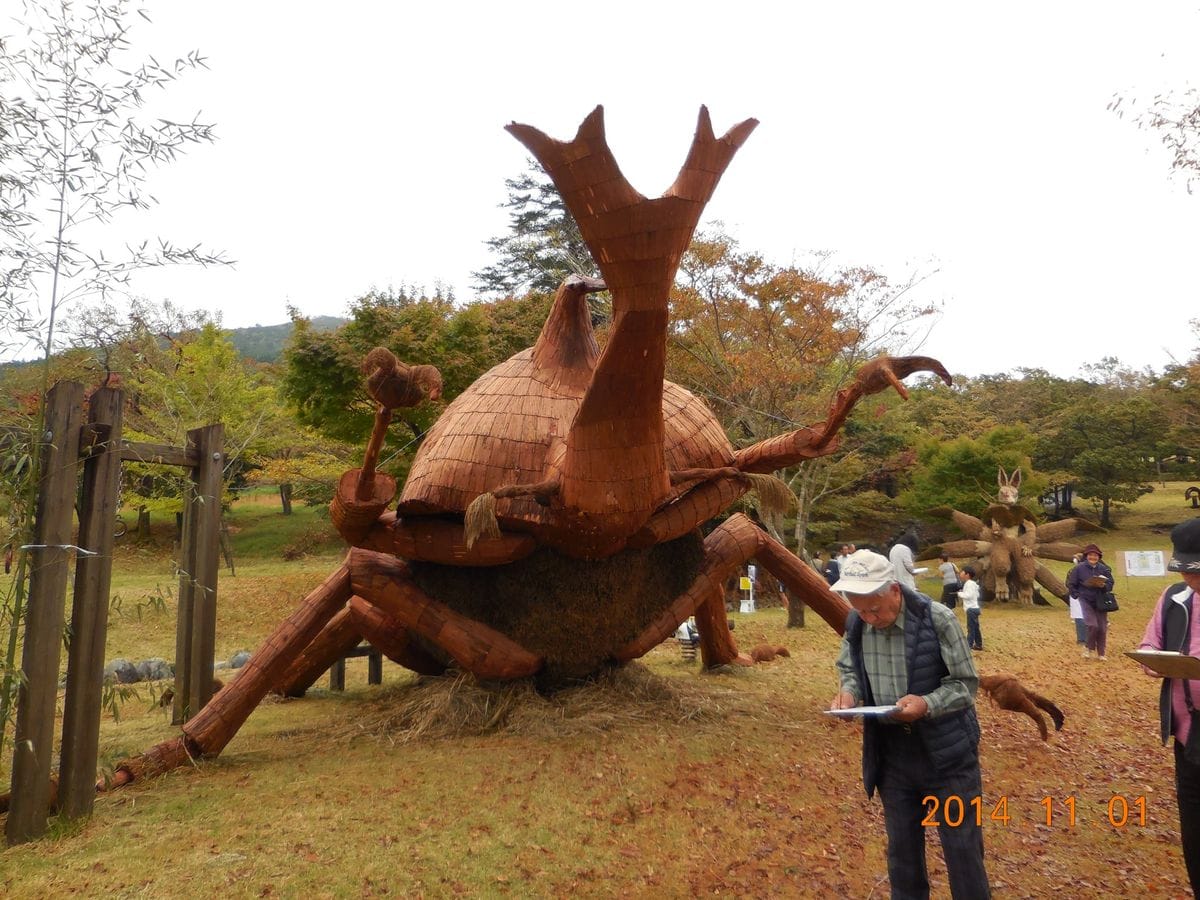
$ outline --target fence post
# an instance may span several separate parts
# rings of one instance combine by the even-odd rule
[[[190,717],[191,712],[188,707],[188,694],[190,690],[191,648],[194,584],[192,573],[196,570],[194,534],[196,530],[196,509],[193,479],[189,477],[183,486],[183,507],[178,566],[179,574],[176,632],[175,674],[172,713],[172,724],[180,725]]]
[[[346,662],[344,657],[337,660],[329,669],[330,677],[330,691],[345,691],[345,678]]]
[[[18,692],[12,772],[12,798],[5,833],[10,845],[38,838],[45,830],[51,799],[51,767],[67,575],[76,484],[83,386],[73,382],[60,382],[46,394],[46,433],[41,436],[41,476],[36,514],[34,546],[31,550],[30,582],[22,659],[23,680]]]
[[[79,545],[94,555],[80,554],[76,566],[64,710],[59,799],[62,813],[70,819],[90,815],[94,804],[103,683],[104,658],[116,515],[120,504],[121,444],[123,392],[101,387],[89,400],[89,425],[85,432],[83,484],[80,512]]]
[[[198,464],[192,471],[186,498],[178,614],[174,719],[178,724],[196,714],[212,697],[219,545],[221,489],[224,460],[223,445],[223,424],[188,431],[188,444],[195,447],[199,456]]]

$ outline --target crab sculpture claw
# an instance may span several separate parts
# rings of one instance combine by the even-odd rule
[[[924,356],[907,356],[903,357],[880,357],[866,364],[857,374],[856,383],[864,396],[884,391],[889,386],[893,387],[902,398],[907,400],[909,395],[908,391],[902,380],[912,374],[923,371],[935,374],[948,386],[952,384],[952,379],[949,373],[939,361],[933,358]]]

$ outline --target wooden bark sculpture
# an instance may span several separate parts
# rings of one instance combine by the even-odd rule
[[[827,421],[736,451],[704,402],[664,378],[669,294],[681,256],[725,168],[757,123],[749,119],[717,138],[704,108],[681,174],[662,197],[648,200],[628,185],[606,143],[601,108],[595,109],[570,142],[558,141],[527,125],[507,129],[531,151],[552,178],[594,256],[604,280],[573,276],[563,281],[537,343],[486,373],[448,406],[418,451],[394,512],[387,512],[395,486],[373,468],[392,404],[410,402],[441,380],[401,367],[381,351],[372,352],[372,393],[381,407],[363,468],[345,474],[333,505],[332,521],[352,546],[343,567],[314,592],[221,694],[183,726],[183,736],[119,767],[118,783],[221,750],[267,691],[301,693],[344,649],[364,637],[392,659],[423,673],[455,666],[486,680],[536,676],[551,684],[641,656],[696,616],[705,666],[751,662],[737,650],[726,619],[722,586],[729,575],[753,556],[840,633],[849,607],[818,574],[742,515],[733,515],[704,537],[698,529],[777,469],[834,451],[845,419],[859,398],[893,387],[906,397],[901,379],[920,370],[950,378],[938,361],[922,357],[874,359],[834,398]],[[606,288],[612,295],[613,323],[603,351],[594,338],[585,295]],[[385,390],[389,378],[403,379],[396,391]]]
[[[1035,581],[1065,602],[1067,598],[1066,585],[1043,564],[1040,559],[1070,560],[1082,551],[1082,546],[1065,541],[1079,530],[1096,531],[1104,529],[1082,519],[1065,519],[1037,526],[1031,512],[1018,502],[1022,471],[1018,468],[1010,475],[1001,467],[998,471],[997,502],[989,504],[981,519],[956,510],[943,510],[966,535],[974,535],[972,539],[948,542],[924,552],[923,558],[935,558],[940,552],[952,557],[972,557],[978,560],[981,587],[986,595],[1005,602],[1014,594],[1021,605],[1032,605]]]

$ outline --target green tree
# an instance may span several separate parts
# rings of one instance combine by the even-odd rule
[[[506,180],[507,198],[501,207],[509,210],[509,232],[487,241],[487,245],[497,258],[495,262],[473,274],[481,292],[512,296],[526,291],[554,292],[565,277],[570,274],[597,275],[596,266],[573,218],[567,210],[556,188],[537,163],[531,159],[528,163],[528,170],[517,177]]]
[[[301,423],[334,440],[352,444],[364,443],[372,428],[375,406],[365,389],[365,379],[359,365],[374,346],[385,346],[405,363],[437,365],[443,376],[443,399],[448,403],[486,370],[534,343],[549,310],[550,296],[537,294],[457,307],[445,297],[415,297],[403,292],[372,293],[354,302],[349,323],[334,331],[317,332],[302,318],[294,316],[295,329],[285,353],[281,389]],[[393,433],[406,428],[410,438],[393,451],[388,471],[402,476],[418,442],[436,418],[441,407],[427,403],[411,409],[400,409],[393,412]]]
[[[1200,347],[1187,362],[1176,362],[1166,367],[1161,377],[1155,380],[1148,394],[1162,410],[1167,421],[1164,451],[1159,460],[1159,478],[1166,477],[1166,466],[1172,466],[1176,477],[1195,477],[1200,456]],[[1191,325],[1194,333],[1200,335],[1200,320],[1192,320]]]
[[[1023,474],[1021,491],[1027,508],[1034,510],[1037,499],[1045,488],[1046,478],[1034,470],[1031,457],[1036,441],[1033,435],[1022,426],[998,426],[977,439],[962,436],[949,440],[925,440],[917,448],[917,463],[911,474],[911,485],[901,494],[900,503],[915,517],[928,517],[930,509],[947,507],[978,516],[996,498],[998,468],[1002,467],[1008,471],[1019,468]]]
[[[1077,496],[1091,500],[1100,512],[1100,524],[1111,528],[1113,508],[1132,502],[1153,488],[1148,482],[1153,473],[1153,461],[1162,455],[1167,422],[1164,412],[1148,397],[1135,394],[1124,396],[1112,390],[1063,412],[1053,427],[1040,435],[1033,457],[1040,467],[1070,472]]]
[[[238,473],[266,441],[268,433],[278,430],[275,390],[260,373],[247,368],[229,339],[214,323],[207,323],[200,330],[175,348],[176,363],[169,367],[141,368],[133,372],[128,383],[134,396],[136,411],[130,418],[131,431],[139,437],[181,446],[185,443],[187,430],[209,423],[223,423],[225,427],[225,472],[227,481]]]

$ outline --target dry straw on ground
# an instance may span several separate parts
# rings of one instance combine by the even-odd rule
[[[547,738],[612,731],[621,728],[680,722],[721,723],[733,716],[751,716],[754,706],[743,692],[722,686],[709,679],[678,679],[659,676],[636,663],[604,671],[595,678],[547,695],[538,692],[532,679],[503,684],[482,684],[469,674],[455,672],[439,677],[430,677],[382,691],[359,710],[354,721],[340,733],[343,739],[350,740],[366,736],[394,744],[491,734]]]

